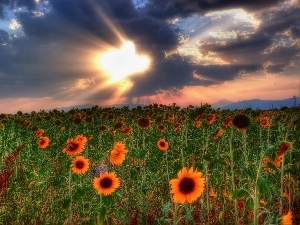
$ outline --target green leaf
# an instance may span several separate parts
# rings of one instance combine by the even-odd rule
[[[246,201],[246,207],[248,210],[252,210],[254,206],[254,202],[252,198],[247,198]]]
[[[207,153],[208,154],[204,154],[203,156],[203,159],[207,161],[212,161],[213,157],[212,159],[211,155]]]
[[[113,203],[113,196],[111,195],[107,195],[109,196],[103,196],[102,199],[103,203],[106,207],[110,207]]]
[[[67,198],[63,200],[63,202],[62,206],[64,209],[68,209],[69,208],[71,203],[71,199],[69,198]]]
[[[232,194],[232,198],[233,200],[237,199],[241,199],[249,197],[249,195],[248,191],[247,191],[244,189],[239,189],[235,190]]]
[[[185,216],[189,221],[190,222],[194,223],[195,222],[191,213],[191,211],[187,204],[184,204],[183,207],[184,213],[185,211]]]
[[[162,208],[164,217],[168,214],[171,204],[172,203],[167,203],[163,205]]]
[[[269,185],[270,185],[268,181],[269,180],[264,179],[263,177],[259,177],[257,182],[257,186],[260,193],[262,195],[266,194],[269,190]]]
[[[102,206],[100,209],[99,214],[100,218],[100,222],[101,220],[103,222],[106,216],[107,210],[105,206]]]

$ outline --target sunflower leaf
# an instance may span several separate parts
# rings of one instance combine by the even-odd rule
[[[248,197],[249,197],[249,195],[248,191],[247,191],[244,189],[239,189],[235,190],[232,194],[232,199],[234,200],[240,198],[238,199],[242,199]]]
[[[163,212],[164,217],[168,214],[171,204],[172,203],[167,203],[162,206]]]
[[[191,213],[191,211],[187,204],[184,204],[183,207],[184,213],[185,211],[185,216],[189,221],[190,222],[194,223],[195,222]]]
[[[62,206],[64,209],[68,209],[69,208],[71,203],[71,199],[69,198],[65,198],[67,199],[64,199]]]

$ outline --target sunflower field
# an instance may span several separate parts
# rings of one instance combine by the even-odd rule
[[[188,225],[229,224],[249,225],[267,224],[300,225],[300,108],[286,108],[267,110],[257,110],[249,109],[230,111],[214,110],[207,104],[196,107],[192,106],[181,108],[175,104],[169,106],[154,104],[143,107],[103,108],[96,106],[89,109],[72,109],[66,112],[57,110],[10,114],[0,114],[0,224],[41,224],[70,224],[151,225],[157,224]]]

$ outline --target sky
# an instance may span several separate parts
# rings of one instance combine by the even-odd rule
[[[127,103],[148,105],[153,103],[166,104],[176,104],[182,107],[189,105],[199,106],[202,102],[212,104],[221,100],[238,101],[253,99],[275,100],[289,98],[299,95],[300,83],[300,0],[163,0],[0,0],[0,113],[14,113],[19,110],[26,112],[65,107],[77,105],[90,104],[102,106]]]

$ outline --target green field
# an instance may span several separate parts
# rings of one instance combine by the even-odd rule
[[[292,213],[293,224],[300,225],[300,108],[284,108],[265,111],[248,109],[232,111],[221,111],[212,109],[209,105],[181,108],[174,104],[168,106],[153,104],[145,107],[130,108],[103,108],[96,106],[90,109],[73,109],[66,112],[57,110],[10,114],[0,114],[0,184],[1,188],[0,199],[0,224],[144,224],[242,224],[288,224],[289,217],[284,217],[288,212]],[[195,190],[196,201],[181,203],[174,202],[174,196],[171,192],[170,180],[178,178],[177,174],[183,167],[192,168],[202,173],[205,183],[204,190]],[[106,195],[99,194],[93,185],[95,169],[102,165],[110,173],[114,172],[121,184],[110,194]],[[118,166],[111,163],[112,150],[117,142],[122,142],[128,152],[122,153],[125,158]],[[82,150],[79,154],[71,155],[64,151],[79,134],[86,138],[86,143],[81,146]],[[72,161],[79,155],[88,160],[88,168],[86,172],[78,174],[72,170]],[[49,146],[46,141],[42,141],[41,137],[49,137]],[[186,190],[193,190],[193,182],[191,186],[185,186]],[[43,129],[44,133],[37,134],[38,129]],[[97,177],[104,175],[98,172]],[[165,142],[160,144],[162,138]]]

